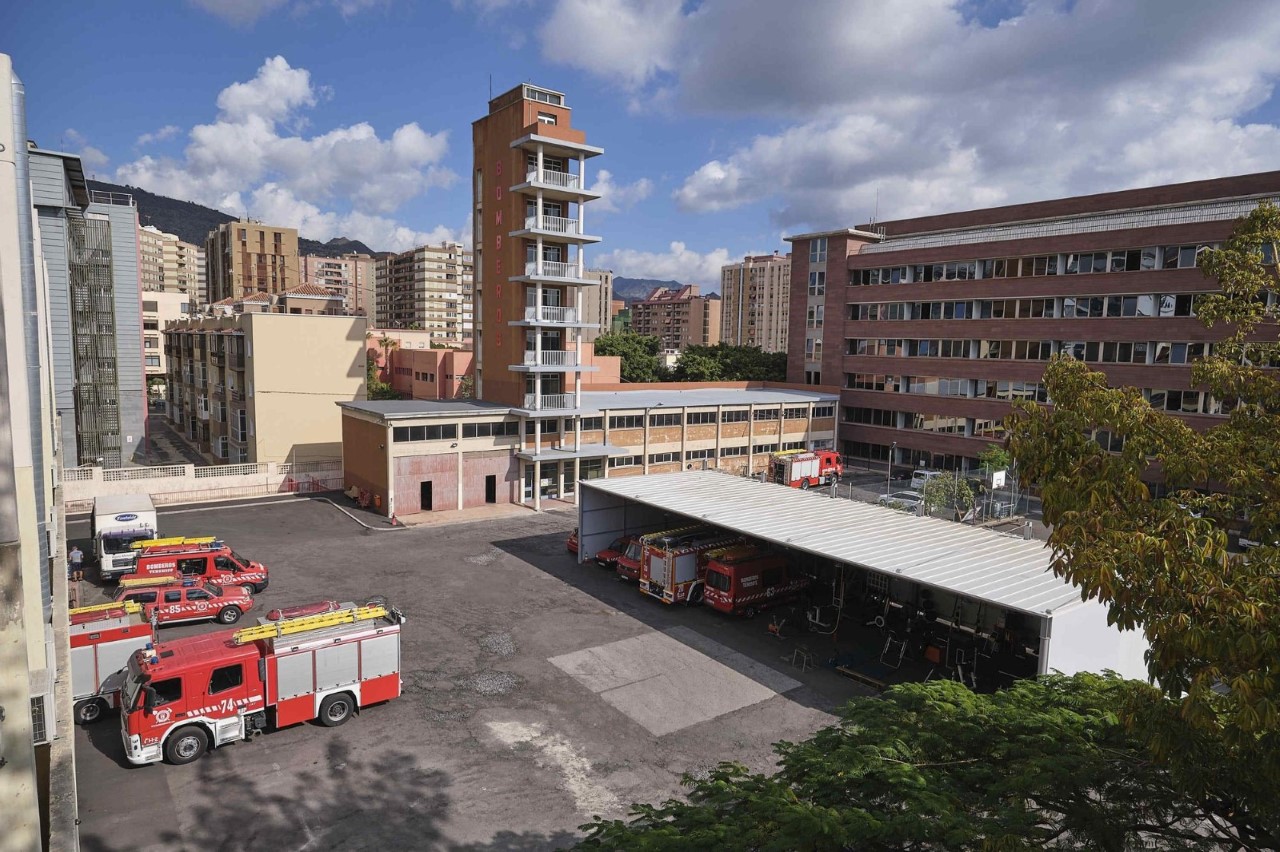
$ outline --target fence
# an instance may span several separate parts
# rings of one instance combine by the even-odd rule
[[[158,506],[277,494],[317,492],[340,489],[344,483],[341,459],[327,458],[291,463],[257,463],[210,466],[178,465],[113,469],[86,467],[64,469],[62,479],[64,496],[68,513],[89,511],[96,497],[109,495],[147,493]]]

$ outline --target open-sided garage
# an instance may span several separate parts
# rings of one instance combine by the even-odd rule
[[[1121,631],[1107,624],[1106,607],[1095,601],[1082,601],[1078,591],[1050,571],[1051,552],[1044,543],[943,520],[905,514],[889,508],[838,499],[711,471],[691,471],[642,477],[583,482],[579,510],[580,558],[585,560],[620,536],[652,532],[693,522],[724,529],[788,553],[816,577],[804,616],[813,628],[832,636],[833,658],[847,674],[874,682],[890,683],[920,676],[957,676],[976,684],[975,671],[983,671],[983,686],[994,687],[1015,678],[1047,673],[1113,670],[1127,677],[1146,679],[1145,640],[1139,631]]]

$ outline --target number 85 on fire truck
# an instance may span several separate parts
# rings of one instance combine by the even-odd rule
[[[315,719],[329,728],[344,723],[358,709],[400,696],[400,625],[406,620],[398,610],[378,602],[358,606],[350,603],[313,606],[319,613],[263,621],[257,626],[168,641],[135,653],[129,660],[121,701],[122,737],[128,761],[136,766],[165,760],[178,765],[195,761],[210,748],[246,739],[270,728],[279,728]]]

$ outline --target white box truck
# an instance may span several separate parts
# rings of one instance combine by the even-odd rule
[[[91,526],[93,542],[93,555],[97,562],[100,578],[104,580],[116,579],[122,574],[132,571],[136,562],[137,552],[131,547],[134,542],[158,537],[157,513],[150,496],[146,494],[102,496],[95,498]]]

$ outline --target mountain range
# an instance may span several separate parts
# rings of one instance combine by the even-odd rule
[[[141,188],[89,179],[88,184],[90,190],[133,195],[137,207],[140,224],[153,226],[167,233],[173,234],[183,241],[202,247],[208,233],[224,223],[236,221],[237,217],[209,207],[156,194]],[[299,236],[299,254],[337,258],[347,253],[379,254],[360,241],[337,236],[324,243]]]
[[[684,285],[678,281],[646,278],[634,278],[615,276],[613,280],[613,298],[625,302],[628,306],[636,302],[644,300],[656,287],[663,287],[678,289]],[[718,293],[708,288],[700,288],[700,293],[707,296],[714,295],[718,297]]]

